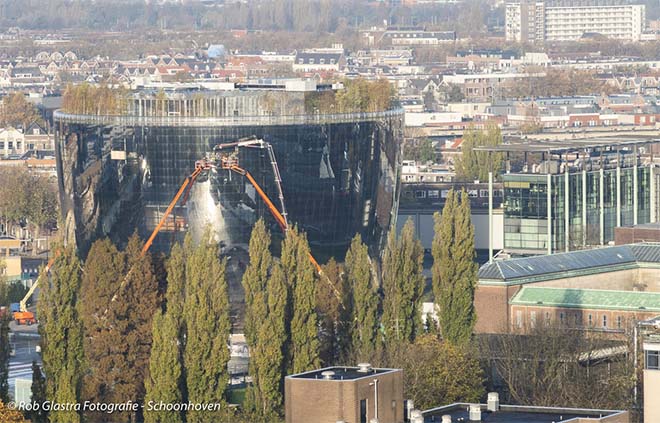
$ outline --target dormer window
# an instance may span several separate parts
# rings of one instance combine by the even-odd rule
[[[314,64],[315,62],[316,61],[312,58],[310,59],[309,60],[309,64]]]

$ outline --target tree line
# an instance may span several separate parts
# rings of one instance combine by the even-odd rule
[[[250,262],[243,277],[246,304],[245,335],[251,354],[249,371],[252,381],[238,416],[228,405],[228,374],[230,321],[225,264],[216,241],[208,234],[196,245],[188,236],[182,245],[174,245],[166,261],[140,254],[141,241],[135,234],[121,250],[107,239],[96,240],[83,263],[72,247],[64,248],[53,266],[50,278],[41,288],[38,312],[41,324],[45,386],[38,395],[50,401],[120,403],[130,400],[140,403],[213,403],[221,405],[217,412],[158,410],[130,413],[80,413],[72,410],[52,411],[47,417],[49,422],[112,421],[185,422],[218,421],[226,417],[236,421],[277,421],[283,414],[283,376],[325,366],[370,361],[377,365],[408,366],[412,363],[434,366],[433,376],[457,374],[456,389],[448,400],[477,400],[483,389],[477,360],[469,359],[466,348],[474,318],[473,314],[459,315],[468,328],[462,331],[451,329],[447,320],[440,319],[440,326],[423,323],[419,312],[426,284],[422,272],[423,248],[415,237],[412,221],[407,222],[399,236],[392,230],[381,263],[371,257],[358,234],[352,242],[343,264],[330,260],[319,276],[308,258],[310,251],[305,234],[292,227],[282,242],[280,259],[271,255],[272,239],[262,220],[254,226],[249,246]],[[431,364],[406,358],[418,351],[427,355],[439,348],[455,359],[445,363],[438,358]],[[407,383],[410,395],[421,395],[428,390],[428,380]],[[439,274],[434,279],[434,291],[446,289],[455,275],[445,275],[444,289]],[[458,366],[467,359],[475,373],[458,372]],[[448,255],[441,258],[447,267],[454,259]],[[35,422],[45,421],[46,416],[33,416]],[[472,237],[469,229],[455,231]],[[449,302],[441,307],[454,308]]]
[[[505,386],[515,402],[549,406],[550,399],[539,395],[555,373],[548,365],[554,359],[569,377],[562,379],[572,387],[583,386],[585,381],[609,384],[627,381],[623,372],[608,374],[594,368],[586,373],[573,366],[581,347],[593,349],[595,344],[580,343],[568,357],[560,338],[553,337],[553,348],[534,350],[529,346],[548,333],[526,338],[506,335],[492,338],[475,338],[473,332],[476,316],[473,302],[477,279],[473,228],[467,192],[449,191],[443,210],[434,215],[433,261],[430,291],[423,274],[423,249],[410,219],[398,233],[391,231],[381,258],[371,257],[359,234],[354,237],[342,264],[330,259],[319,274],[309,260],[310,249],[305,234],[294,227],[286,233],[279,250],[262,220],[254,226],[249,244],[250,261],[241,280],[245,294],[245,336],[250,351],[249,384],[240,408],[229,407],[229,349],[230,321],[225,262],[220,255],[218,244],[208,232],[195,244],[189,235],[181,245],[174,245],[167,259],[140,254],[141,242],[135,234],[121,250],[105,238],[95,242],[83,264],[72,247],[65,248],[52,269],[51,278],[42,287],[38,306],[42,339],[45,382],[33,384],[33,398],[60,402],[147,403],[218,403],[216,411],[149,409],[132,413],[80,413],[69,410],[31,416],[33,422],[67,423],[84,421],[211,422],[227,420],[235,422],[277,422],[283,417],[283,376],[333,365],[354,365],[359,362],[404,369],[404,397],[413,399],[417,407],[423,409],[440,404],[478,401],[485,392],[483,367],[493,366],[506,379]],[[422,316],[421,303],[433,299],[436,315]],[[613,394],[588,404],[597,408],[615,404]],[[275,249],[282,251],[279,258],[270,253]],[[577,396],[569,405],[580,406]],[[0,376],[0,400],[3,387]]]
[[[0,217],[5,225],[7,233],[11,235],[13,227],[28,227],[34,240],[39,238],[40,231],[55,227],[57,222],[58,202],[56,186],[47,176],[32,172],[25,168],[12,166],[0,168],[0,209]]]

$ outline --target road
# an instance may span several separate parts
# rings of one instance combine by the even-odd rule
[[[26,326],[19,326],[12,322],[10,324],[10,342],[14,349],[15,354],[9,359],[9,372],[8,376],[9,396],[14,399],[15,380],[18,378],[31,380],[32,376],[32,362],[35,361],[41,366],[41,358],[40,354],[36,352],[36,348],[39,343],[39,336],[37,330],[38,325]]]

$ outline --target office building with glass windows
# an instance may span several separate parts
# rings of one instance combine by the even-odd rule
[[[548,254],[607,245],[614,240],[614,227],[642,224],[657,221],[658,177],[654,169],[651,147],[656,141],[649,139],[604,138],[566,141],[549,141],[529,143],[512,143],[485,150],[506,154],[503,172],[498,176],[504,186],[503,197],[504,224],[503,228],[504,252],[516,255]]]

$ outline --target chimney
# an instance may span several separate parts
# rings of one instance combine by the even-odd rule
[[[443,415],[442,418],[442,423],[452,423],[452,419],[451,415]]]
[[[499,394],[496,392],[490,392],[489,394],[488,392],[487,403],[487,410],[493,412],[499,411],[500,406],[499,405]]]
[[[481,408],[480,404],[470,404],[469,407],[469,421],[472,422],[481,422]]]
[[[321,374],[322,378],[325,380],[333,380],[334,378],[335,372],[333,371],[327,370],[329,371],[323,371]]]

